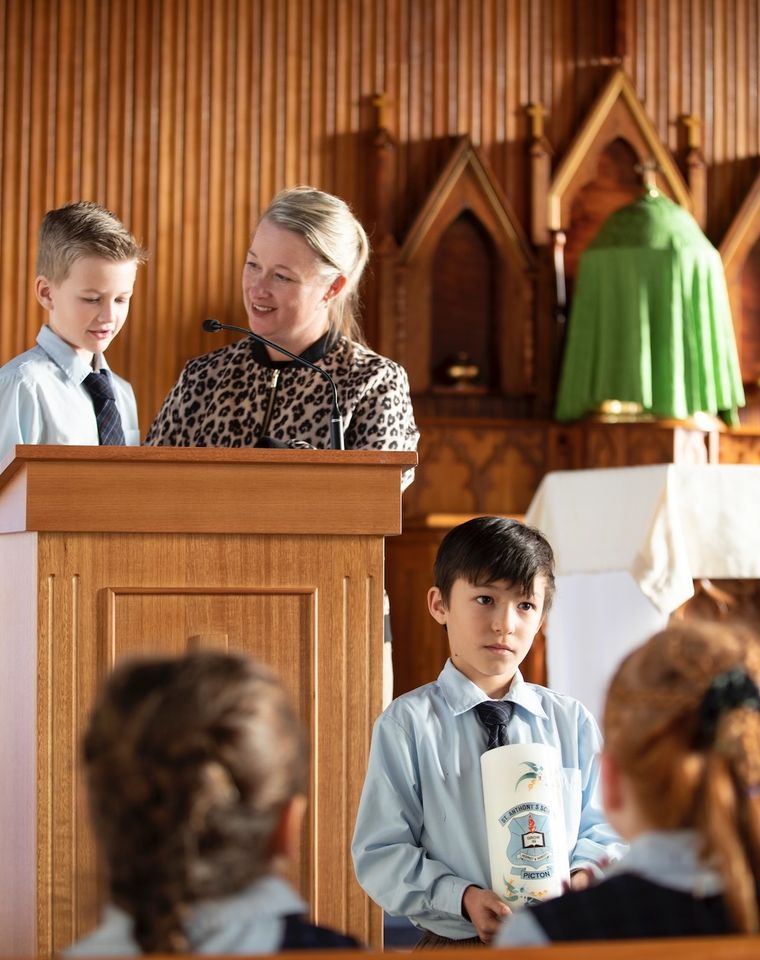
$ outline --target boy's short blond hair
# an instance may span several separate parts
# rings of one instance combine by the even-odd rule
[[[115,262],[136,261],[142,264],[146,258],[146,252],[113,212],[92,201],[76,201],[50,211],[44,217],[40,228],[37,261],[37,276],[43,276],[55,283],[62,283],[69,274],[74,261],[83,257],[98,257]]]

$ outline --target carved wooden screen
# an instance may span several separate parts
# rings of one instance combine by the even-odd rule
[[[393,257],[393,267],[380,263],[381,282],[390,275],[396,292],[396,298],[383,300],[381,320],[383,340],[395,345],[395,356],[407,368],[418,414],[452,416],[501,415],[519,412],[519,404],[535,390],[534,257],[520,226],[486,162],[466,137],[462,139],[424,202],[401,247]]]

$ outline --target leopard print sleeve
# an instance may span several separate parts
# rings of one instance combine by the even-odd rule
[[[186,365],[179,378],[166,397],[158,413],[151,424],[145,439],[145,445],[161,446],[182,446],[187,444],[183,439],[183,418],[185,405],[182,398],[187,392],[188,369]]]
[[[363,359],[360,354],[359,365],[365,358],[369,360],[359,391],[351,407],[350,416],[345,435],[346,449],[415,450],[420,436],[414,417],[407,374],[403,367],[388,359],[367,351]],[[402,478],[402,490],[410,485],[414,478],[414,469],[405,472]]]

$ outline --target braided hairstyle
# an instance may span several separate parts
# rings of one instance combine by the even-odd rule
[[[182,928],[186,906],[199,899],[224,897],[244,888],[271,868],[273,835],[287,801],[305,790],[306,756],[302,732],[282,685],[266,667],[244,656],[205,651],[174,659],[133,660],[117,668],[99,695],[84,740],[84,757],[94,829],[107,861],[112,900],[133,917],[135,939],[143,952],[186,953],[189,945]]]
[[[760,642],[746,627],[683,621],[674,623],[624,659],[608,690],[604,719],[605,749],[628,778],[642,814],[656,829],[696,829],[701,839],[701,859],[717,868],[725,882],[724,899],[737,932],[759,932],[758,900],[760,896],[760,700],[756,686],[760,683]]]

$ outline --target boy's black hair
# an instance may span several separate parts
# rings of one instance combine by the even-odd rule
[[[550,608],[554,592],[554,558],[552,548],[541,532],[514,519],[495,516],[478,517],[459,525],[448,532],[438,548],[434,568],[435,584],[440,591],[444,603],[448,605],[452,586],[458,577],[472,584],[485,584],[500,580],[519,585],[526,595],[531,595],[536,575],[543,575],[545,582],[544,613]]]

